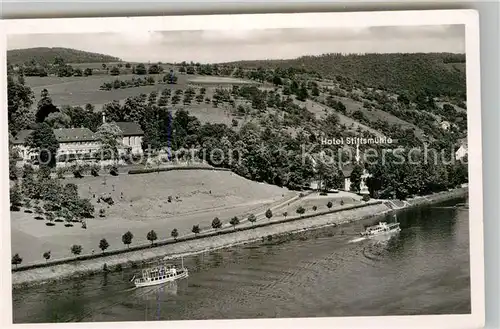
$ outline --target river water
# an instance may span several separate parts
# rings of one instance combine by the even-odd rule
[[[184,258],[184,264],[190,271],[189,278],[164,286],[133,289],[129,280],[139,269],[129,269],[116,273],[100,274],[84,279],[13,291],[13,314],[15,323],[26,323],[82,321],[135,321],[298,317],[452,314],[470,313],[469,229],[468,210],[454,205],[465,200],[451,202],[409,210],[398,215],[402,231],[388,241],[361,240],[355,235],[367,225],[377,222],[380,218],[339,227],[325,229],[224,250]]]

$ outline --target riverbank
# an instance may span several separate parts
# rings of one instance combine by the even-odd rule
[[[14,289],[33,285],[37,285],[53,281],[89,275],[103,271],[104,266],[111,271],[122,268],[136,266],[147,261],[164,257],[173,258],[260,241],[266,237],[317,229],[328,226],[337,225],[384,215],[396,208],[387,202],[377,201],[371,201],[361,205],[341,207],[330,211],[314,213],[306,216],[289,218],[285,220],[270,221],[254,227],[249,223],[233,231],[208,234],[204,236],[161,246],[122,253],[57,265],[12,272],[12,284]],[[405,201],[404,206],[396,209],[406,209],[422,205],[437,203],[466,196],[468,192],[467,188],[453,190],[416,198]]]

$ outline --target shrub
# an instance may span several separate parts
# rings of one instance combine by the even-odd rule
[[[297,213],[301,215],[305,213],[306,209],[304,207],[300,206],[299,206],[296,211]]]
[[[47,262],[51,257],[51,252],[50,250],[48,251],[43,253],[43,257],[46,261]]]
[[[100,209],[99,212],[99,217],[105,217],[105,209]]]
[[[345,204],[344,200],[341,200],[340,203],[341,207],[342,206]]]
[[[102,238],[104,239],[101,239],[99,243],[99,247],[102,251],[103,253],[109,246],[109,244],[106,239]]]
[[[327,204],[328,209],[331,209],[333,205],[333,204],[330,200]]]
[[[238,217],[237,216],[233,216],[235,217],[231,218],[230,223],[235,228],[239,223],[240,222]]]
[[[63,179],[66,172],[66,168],[59,167],[61,168],[57,168],[56,171],[57,178],[62,179]]]
[[[78,166],[74,166],[72,169],[73,174],[75,178],[83,178],[82,170],[83,169]]]
[[[313,206],[312,209],[314,211],[318,210],[317,209],[317,206]]]
[[[83,249],[81,245],[73,245],[70,249],[71,253],[77,256],[80,255]]]
[[[285,217],[285,219],[288,215],[288,213],[287,212],[283,212],[283,217]]]
[[[363,201],[367,202],[368,201],[370,200],[370,196],[368,194],[364,194],[366,195],[363,195],[362,200]]]
[[[222,227],[222,223],[218,217],[215,217],[212,222],[212,228],[214,228],[216,230]]]
[[[173,240],[177,240],[177,238],[179,234],[177,229],[175,228],[174,228],[171,233],[171,236],[175,239]]]
[[[268,209],[265,214],[266,218],[271,219],[273,215],[272,211],[270,210],[272,209]]]
[[[318,194],[321,196],[327,196],[328,195],[327,192],[323,191]]]
[[[15,265],[16,269],[18,265],[22,263],[23,259],[20,257],[18,253],[17,253],[12,257],[11,262],[12,263],[10,264]]]
[[[200,231],[199,225],[193,225],[192,229],[192,233],[196,234],[195,235],[195,236],[200,233],[201,229]]]
[[[112,167],[111,165],[110,172],[109,171],[110,175],[114,176],[118,176],[119,172],[118,171],[118,167],[115,165],[113,165]]]
[[[91,169],[91,175],[95,177],[98,177],[99,175],[99,170],[98,166],[93,166]]]
[[[255,215],[254,214],[250,214],[248,218],[248,221],[252,223],[253,226],[255,221],[256,222],[257,219]]]

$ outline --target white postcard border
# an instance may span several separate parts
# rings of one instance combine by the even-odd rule
[[[466,54],[469,172],[471,297],[472,311],[471,315],[386,316],[382,317],[352,317],[234,320],[190,321],[147,322],[149,328],[162,328],[168,323],[168,327],[186,329],[196,328],[200,326],[225,329],[238,326],[268,328],[279,326],[291,328],[317,327],[356,328],[476,328],[484,326],[484,266],[482,158],[479,45],[479,18],[476,10],[423,10],[411,11],[336,13],[216,15],[150,17],[33,19],[11,20],[2,21],[0,27],[0,57],[1,61],[0,65],[2,93],[0,97],[3,108],[7,109],[6,74],[6,34],[70,33],[93,33],[139,31],[221,30],[230,29],[235,30],[281,28],[394,26],[411,26],[457,24],[464,24],[466,28]],[[12,324],[12,304],[10,252],[9,189],[8,168],[7,117],[5,113],[1,120],[2,138],[0,144],[0,152],[5,156],[0,163],[2,192],[1,205],[1,293],[0,303],[2,311],[1,315],[2,327],[6,328],[11,326],[25,328],[35,326],[27,324]],[[128,328],[144,328],[145,322],[110,322],[106,323],[84,323],[85,328],[120,328],[124,326]],[[75,328],[81,324],[43,324],[63,328]]]

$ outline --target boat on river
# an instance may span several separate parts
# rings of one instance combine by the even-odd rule
[[[133,277],[130,281],[134,283],[136,287],[142,287],[158,285],[186,278],[188,277],[188,269],[184,267],[182,260],[182,264],[180,268],[176,268],[174,265],[163,263],[159,263],[158,265],[150,267],[143,269],[140,278]]]
[[[361,236],[370,237],[374,237],[378,236],[391,234],[395,233],[399,233],[401,231],[400,224],[396,219],[396,222],[390,223],[384,222],[380,222],[376,225],[368,227],[367,227],[365,231],[361,233]],[[394,215],[395,219],[397,217]]]

